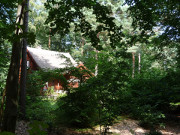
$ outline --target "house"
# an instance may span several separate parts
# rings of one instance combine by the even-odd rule
[[[46,69],[52,70],[61,68],[74,67],[81,68],[85,66],[82,64],[83,63],[79,64],[73,59],[69,53],[59,52],[54,51],[46,50],[39,48],[35,48],[27,47],[27,66],[28,72],[29,72],[41,69],[48,70]],[[46,87],[45,85],[43,89],[44,91],[46,90],[50,87],[53,87],[55,91],[55,92],[59,93],[63,92],[64,89],[60,80],[54,79],[56,80],[54,80],[47,82],[46,83]],[[69,87],[76,88],[79,86],[79,80],[71,75],[71,74],[67,72],[68,73],[64,73],[64,77],[68,80],[72,82],[70,84],[71,86]]]

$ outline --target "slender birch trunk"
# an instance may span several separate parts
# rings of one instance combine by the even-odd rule
[[[11,61],[8,73],[6,84],[6,93],[5,110],[3,118],[2,131],[15,132],[16,122],[17,117],[18,101],[18,89],[19,73],[20,63],[22,47],[21,45],[20,38],[13,42],[12,51]],[[23,16],[24,4],[25,0],[24,1],[18,5],[18,6],[16,23],[20,24],[21,21]],[[18,26],[15,34],[18,35],[19,35],[20,30]]]

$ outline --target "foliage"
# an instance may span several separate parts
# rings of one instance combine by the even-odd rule
[[[48,125],[43,122],[39,121],[34,121],[29,124],[30,129],[28,131],[30,135],[38,135],[36,134],[43,135],[47,135],[47,131]]]
[[[27,83],[27,94],[32,96],[36,96],[40,95],[40,91],[45,85],[46,82],[50,82],[54,80],[59,80],[62,84],[63,88],[66,90],[68,90],[69,85],[68,84],[70,83],[65,76],[67,75],[72,76],[79,79],[80,81],[80,83],[82,83],[84,82],[86,77],[91,77],[92,75],[92,73],[84,68],[85,67],[81,66],[77,68],[76,67],[72,67],[63,69],[47,70],[43,70],[33,71],[33,72],[28,74]],[[53,87],[49,88],[46,94],[54,93],[53,92]]]
[[[96,124],[102,125],[106,127],[113,124],[114,120],[118,115],[125,114],[131,115],[134,118],[138,119],[143,126],[153,127],[161,122],[165,113],[178,108],[180,99],[179,92],[180,86],[179,82],[180,73],[179,69],[180,65],[179,28],[179,0],[170,1],[158,0],[154,1],[140,0],[125,0],[127,4],[122,5],[122,2],[106,0],[87,0],[80,4],[78,0],[48,0],[45,4],[44,0],[39,3],[35,0],[31,2],[30,27],[30,31],[36,33],[36,46],[41,44],[43,48],[47,48],[48,38],[52,40],[50,49],[58,51],[71,51],[78,61],[83,61],[86,66],[89,70],[82,70],[83,67],[79,68],[58,69],[53,71],[48,70],[44,71],[34,71],[28,76],[27,87],[27,94],[33,97],[28,99],[27,116],[30,120],[37,120],[44,121],[49,124],[56,120],[57,123],[65,124],[69,126],[90,127]],[[14,10],[17,1],[7,1],[1,0],[0,5],[1,7],[0,12],[0,89],[4,89],[5,79],[7,75],[7,67],[9,63],[10,46],[9,41],[15,41],[27,35],[12,36],[16,27],[23,27],[18,24],[14,25],[15,15]],[[62,81],[65,88],[69,91],[68,95],[60,98],[57,105],[53,102],[35,97],[40,95],[40,91],[47,81],[58,79]],[[141,62],[136,60],[135,64],[140,64],[141,70],[140,74],[135,74],[135,78],[131,78],[131,58],[127,50],[134,47],[135,44],[139,50],[135,55],[141,54]],[[64,75],[66,71],[80,80],[80,87],[76,89],[69,89],[68,82]],[[41,130],[38,125],[42,123],[35,122],[32,128],[31,134],[45,134],[44,130]],[[98,75],[93,77],[94,67],[98,66]],[[49,88],[46,95],[52,94],[53,89]],[[160,134],[155,131],[148,134]],[[44,2],[48,13],[42,4]],[[135,73],[139,69],[135,67]],[[28,36],[35,37],[29,33]],[[99,50],[104,50],[98,52],[95,48]],[[86,78],[91,78],[87,82]]]
[[[45,96],[49,95],[53,95],[54,91],[54,86],[50,86],[52,87],[48,87],[48,90],[44,92],[44,95],[47,95]]]
[[[68,83],[66,79],[63,75],[63,72],[67,70],[65,69],[55,69],[57,70],[52,70],[42,71],[44,70],[33,71],[33,73],[28,74],[27,83],[27,94],[32,96],[36,96],[40,95],[40,91],[45,85],[46,82],[56,80],[56,79],[61,80],[62,84],[64,87],[65,89]],[[52,90],[50,89],[49,89],[50,91]]]
[[[14,133],[8,132],[0,132],[0,135],[16,135]]]
[[[135,27],[139,27],[141,29],[148,30],[152,30],[153,26],[157,26],[162,28],[160,28],[162,31],[162,39],[169,40],[179,41],[179,28],[180,24],[179,19],[179,7],[180,1],[176,0],[172,1],[166,0],[168,1],[160,0],[155,1],[137,0],[126,0],[126,3],[130,6],[129,11],[131,12],[130,14],[133,18],[133,24]]]
[[[74,27],[74,30],[72,30],[76,32],[81,31],[82,34],[83,32],[83,37],[86,37],[90,39],[92,46],[93,46],[99,49],[102,49],[102,46],[98,45],[99,41],[98,37],[97,39],[97,34],[102,31],[109,31],[108,35],[110,39],[111,45],[111,46],[115,47],[115,43],[119,42],[119,41],[122,37],[123,36],[121,32],[121,26],[117,26],[114,22],[114,17],[110,16],[111,12],[106,6],[102,5],[98,2],[93,0],[87,0],[80,4],[78,0],[72,1],[68,0],[62,1],[57,1],[49,0],[45,5],[46,7],[49,11],[49,15],[47,21],[51,25],[52,29],[52,33],[54,34],[58,32],[61,36],[65,37],[63,36],[67,34],[70,32],[71,23]],[[83,10],[87,10],[92,10],[91,13],[95,15],[95,19],[97,24],[99,24],[99,26],[98,26],[94,29],[90,22],[88,22],[85,15]]]
[[[0,2],[0,6],[2,7],[0,10],[0,32],[1,30],[0,35],[0,42],[3,43],[1,42],[8,39],[9,41],[12,37],[12,34],[15,29],[14,26],[13,21],[15,20],[15,16],[14,12],[15,12],[14,8],[16,7],[16,2],[17,2],[16,0],[8,1],[3,0]]]
[[[40,95],[40,91],[44,85],[45,83],[46,82],[42,82],[42,77],[38,74],[38,70],[37,72],[35,71],[34,73],[30,74],[28,74],[27,79],[27,95],[36,96]]]
[[[175,76],[174,72],[166,72],[162,69],[156,68],[151,67],[152,62],[144,64],[145,67],[142,68],[141,74],[137,74],[134,79],[126,78],[127,72],[121,70],[128,66],[126,59],[121,57],[118,58],[113,56],[113,53],[108,54],[104,55],[101,51],[98,56],[99,60],[98,65],[99,69],[98,70],[98,76],[87,81],[83,86],[84,91],[90,91],[97,96],[97,99],[93,101],[98,103],[98,107],[100,107],[101,113],[101,121],[98,121],[98,123],[106,126],[112,124],[113,120],[117,115],[124,114],[130,114],[134,118],[138,119],[142,126],[148,127],[152,127],[152,128],[156,125],[161,124],[161,120],[165,117],[164,113],[170,110],[170,103],[179,100],[177,97],[179,96],[178,92],[178,88],[179,84],[177,82],[179,76],[177,71]],[[115,52],[115,56],[119,53]],[[76,102],[82,102],[77,100],[76,100]],[[110,60],[112,57],[112,61]],[[95,111],[98,112],[99,110]],[[121,66],[121,68],[118,67]],[[85,101],[88,102],[88,100]]]
[[[87,91],[86,86],[85,88],[87,82],[86,81],[87,78],[91,78],[92,74],[90,71],[86,70],[84,66],[80,66],[79,68],[69,68],[69,74],[77,79],[81,80],[80,81],[79,84],[79,88],[75,88],[75,89],[70,88],[70,89],[69,93],[65,96],[60,97],[57,103],[58,107],[59,108],[55,111],[57,116],[56,122],[59,124],[63,124],[67,126],[85,127],[90,127],[96,124],[97,116],[96,110],[97,104],[95,103],[96,98],[93,92]]]
[[[56,110],[57,118],[56,120],[58,124],[62,124],[68,126],[79,127],[83,128],[88,127],[92,127],[97,121],[97,109],[96,98],[92,91],[88,91],[82,87],[75,89],[75,91],[71,93],[67,96],[59,99],[58,102],[58,107],[60,107]]]
[[[80,83],[84,83],[87,76],[90,77],[91,75],[91,73],[87,70],[83,69],[84,67],[75,68],[73,67],[73,68],[64,69],[60,69],[45,71],[38,70],[40,71],[35,71],[31,74],[29,74],[28,81],[28,89],[27,93],[31,96],[31,99],[28,95],[27,114],[27,118],[31,120],[34,120],[32,119],[43,121],[49,124],[53,124],[54,119],[55,121],[55,117],[54,110],[58,107],[55,105],[55,101],[52,101],[46,100],[42,98],[35,97],[40,95],[40,91],[44,84],[48,81],[52,81],[53,79],[57,79],[61,81],[65,90],[68,90],[69,89],[67,85],[69,84],[67,80],[63,74],[66,72],[64,71],[68,71],[67,75],[68,74],[69,74],[74,77],[78,78],[80,81]],[[53,90],[54,91],[53,87],[49,88],[48,89],[48,90],[45,94],[47,95],[52,94]]]
[[[30,2],[30,6],[29,7],[31,12],[29,14],[29,31],[34,33],[36,36],[35,43],[36,44],[32,45],[36,47],[42,45],[42,47],[47,49],[48,47],[48,35],[47,35],[49,32],[49,26],[44,24],[45,21],[47,17],[47,11],[45,11],[43,3],[44,3],[44,0],[39,1],[35,0],[31,0]]]
[[[10,56],[9,58],[10,54],[11,56],[10,51],[11,50],[10,47],[11,47],[9,43],[10,39],[12,39],[12,36],[15,29],[14,26],[13,22],[14,20],[14,8],[17,6],[15,5],[16,1],[15,0],[9,1],[2,0],[0,3],[0,8],[1,6],[0,13],[0,93],[4,89],[6,77],[7,77],[8,68],[10,60]]]
[[[145,128],[155,128],[155,126],[158,126],[162,124],[162,121],[165,117],[165,115],[161,112],[156,109],[152,109],[154,108],[149,105],[144,105],[142,106],[136,105],[137,108],[136,109],[134,108],[132,109],[132,113],[131,113],[134,118],[138,119],[140,123],[139,122],[140,126],[141,126]]]
[[[98,55],[101,56],[99,60],[99,72],[97,77],[93,77],[89,79],[78,88],[76,89],[71,90],[71,93],[67,95],[68,96],[63,98],[58,101],[59,110],[58,108],[57,112],[57,116],[58,116],[57,120],[62,124],[66,124],[71,126],[86,127],[91,127],[96,124],[98,124],[102,125],[106,127],[112,125],[114,120],[120,113],[119,103],[121,99],[120,96],[123,92],[125,93],[127,85],[128,84],[124,81],[128,78],[126,73],[118,67],[122,66],[122,67],[126,65],[126,62],[119,57],[120,58],[115,59],[113,52],[110,56],[114,58],[112,61],[107,57],[106,53],[102,54]],[[124,82],[117,81],[117,79],[122,79],[123,81]],[[103,58],[103,63],[102,61]],[[113,72],[116,71],[118,72]]]
[[[9,54],[10,48],[9,49],[10,45],[6,42],[3,42],[3,44],[4,45],[0,46],[0,92],[2,92],[5,86],[7,74],[8,72],[8,68],[10,61],[10,56],[9,58],[10,52]]]
[[[34,98],[27,97],[27,104],[26,115],[27,119],[31,120],[29,121],[35,120],[42,121],[46,123],[47,124],[51,125],[55,122],[53,122],[55,119],[55,115],[53,111],[57,108],[56,101],[54,100],[50,100],[49,98],[49,100],[42,97],[38,97]]]
[[[171,110],[170,103],[174,101],[178,101],[177,94],[179,97],[178,90],[179,89],[174,89],[176,85],[179,85],[175,81],[170,80],[176,78],[178,75],[177,76],[169,77],[169,72],[168,74],[163,72],[163,71],[156,69],[151,69],[148,71],[147,69],[144,73],[143,71],[139,76],[136,76],[136,78],[131,80],[131,90],[129,91],[131,95],[128,100],[131,100],[131,105],[129,109],[129,110],[133,117],[139,119],[142,125],[148,127],[153,127],[158,124],[160,124],[162,119],[166,117],[164,114]]]

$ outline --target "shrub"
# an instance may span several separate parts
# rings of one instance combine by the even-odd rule
[[[48,90],[44,92],[44,95],[47,95],[45,96],[49,95],[53,95],[54,91],[54,86],[50,86],[52,87],[48,87]]]
[[[62,83],[64,88],[66,88],[68,84],[67,80],[66,79],[63,74],[64,74],[65,68],[64,70],[60,69],[55,69],[57,70],[48,70],[44,71],[44,70],[35,71],[27,76],[27,95],[32,96],[39,96],[41,95],[40,92],[42,89],[44,85],[45,87],[45,83],[53,80],[56,79],[60,80]],[[48,88],[48,90],[46,94],[52,94],[54,90],[52,86],[51,88]]]
[[[14,133],[8,132],[0,132],[0,135],[16,135]]]
[[[161,120],[165,118],[164,112],[165,113],[171,109],[170,103],[174,101],[178,101],[177,99],[177,95],[179,95],[176,88],[180,85],[177,83],[178,77],[174,73],[168,72],[170,73],[164,73],[166,72],[156,69],[151,69],[150,71],[146,71],[141,73],[140,75],[135,78],[131,80],[131,89],[129,89],[129,93],[130,92],[132,96],[130,100],[131,100],[131,106],[129,109],[132,116],[140,120],[140,124],[147,127],[155,127],[156,125],[161,123]]]
[[[48,125],[43,122],[39,121],[34,121],[29,124],[30,129],[28,131],[29,135],[47,135],[47,131]]]
[[[97,105],[95,97],[91,92],[91,90],[87,91],[81,88],[77,88],[75,92],[69,94],[68,96],[60,98],[58,101],[58,107],[59,107],[56,111],[57,117],[56,122],[59,124],[63,124],[67,126],[79,127],[82,128],[89,127],[93,126],[98,118],[97,117]]]
[[[34,71],[33,73],[29,74],[28,73],[27,80],[27,95],[34,96],[40,96],[40,91],[43,87],[45,85],[45,81],[41,81],[43,80],[41,75],[39,71]]]
[[[70,92],[66,97],[59,99],[58,104],[59,107],[57,111],[57,121],[61,124],[65,124],[71,126],[81,127],[82,128],[91,127],[96,124],[99,124],[104,126],[105,127],[112,125],[114,120],[119,114],[120,113],[119,102],[122,98],[119,98],[120,94],[122,93],[120,89],[125,84],[120,83],[120,85],[117,85],[117,81],[112,80],[116,78],[110,79],[108,80],[109,76],[103,77],[105,76],[98,76],[100,77],[95,77],[90,79],[85,83],[78,88],[76,89],[71,90],[71,94]],[[106,73],[110,75],[108,71]]]
[[[53,124],[53,122],[55,118],[54,110],[57,108],[56,103],[56,101],[52,100],[49,99],[49,100],[42,97],[40,98],[41,97],[31,98],[29,97],[27,100],[27,107],[26,111],[27,117],[29,120],[33,120],[44,121],[44,122],[49,124]]]

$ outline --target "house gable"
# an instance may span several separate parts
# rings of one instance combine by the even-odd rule
[[[40,49],[38,48],[32,48],[28,47],[27,49],[28,49],[29,54],[36,64],[37,66],[38,67],[42,69],[49,69],[51,70],[60,68],[75,67],[77,66],[77,64],[74,59],[73,59],[69,53],[59,52],[47,50]]]
[[[47,50],[40,49],[34,48],[27,47],[27,62],[29,65],[28,72],[31,73],[31,71],[39,70],[40,69],[47,70],[52,70],[61,68],[76,67],[77,67],[77,64],[74,59],[73,59],[69,53],[58,52]],[[47,85],[43,88],[41,89],[43,90],[47,89],[51,87],[53,87],[56,92],[58,92],[64,90],[61,80],[55,78],[50,81],[46,82]],[[79,86],[78,82],[72,82],[68,85],[73,88],[77,88]],[[64,77],[68,80],[73,77],[67,72],[68,73],[64,73]]]

